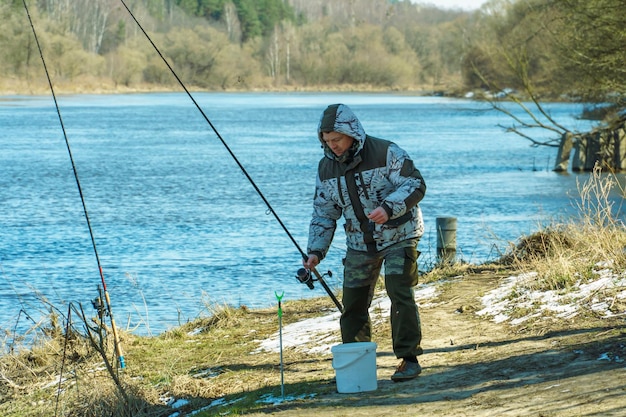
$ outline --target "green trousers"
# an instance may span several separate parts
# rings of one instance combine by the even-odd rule
[[[390,319],[394,354],[399,358],[421,355],[423,351],[420,345],[422,337],[419,311],[414,299],[414,287],[418,280],[417,259],[419,255],[416,238],[397,243],[375,254],[348,249],[344,263],[343,306],[344,310],[340,320],[340,324],[343,343],[371,341],[371,324],[369,310],[373,297],[375,287],[383,265],[385,269],[384,277],[387,294],[391,301]]]

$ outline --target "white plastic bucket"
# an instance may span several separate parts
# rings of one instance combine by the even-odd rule
[[[375,342],[356,342],[332,346],[331,350],[333,357],[332,365],[336,373],[336,379],[337,391],[340,393],[353,393],[377,390],[376,350],[377,346]]]

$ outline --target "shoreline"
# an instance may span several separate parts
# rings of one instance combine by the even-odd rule
[[[441,86],[437,88],[428,88],[424,86],[407,88],[385,88],[368,85],[313,86],[286,86],[261,86],[246,88],[214,89],[200,88],[193,86],[185,86],[190,92],[225,93],[259,92],[268,93],[295,92],[317,92],[321,93],[336,92],[367,93],[394,93],[418,95],[441,94],[452,94],[453,89],[448,86]],[[68,95],[73,94],[117,94],[185,92],[179,85],[159,85],[143,84],[135,86],[121,86],[106,82],[93,81],[77,84],[62,82],[53,85],[56,94]],[[39,83],[33,84],[18,80],[12,82],[0,81],[0,96],[15,95],[37,95],[50,94],[50,86],[46,83]]]
[[[223,93],[227,94],[250,93],[266,93],[270,94],[291,93],[321,93],[372,94],[388,94],[421,97],[444,97],[458,99],[465,99],[480,102],[507,102],[519,100],[528,102],[529,98],[515,91],[517,99],[513,100],[507,97],[498,97],[487,90],[477,89],[472,90],[457,86],[444,85],[440,86],[401,88],[390,88],[374,87],[370,85],[342,85],[340,86],[285,86],[220,89],[210,89],[185,86],[190,93]],[[104,83],[97,86],[90,83],[78,86],[65,83],[61,83],[53,86],[55,95],[60,96],[83,95],[116,95],[133,94],[186,93],[180,86],[150,85],[142,85],[131,87],[117,86]],[[4,82],[0,80],[0,102],[4,98],[12,96],[31,97],[51,95],[49,86],[43,84],[35,86],[26,83],[20,82],[9,87]],[[579,101],[560,96],[558,97],[546,96],[543,103],[577,103]],[[602,104],[600,102],[590,104]]]

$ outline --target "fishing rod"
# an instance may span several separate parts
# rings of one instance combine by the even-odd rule
[[[177,81],[221,142],[248,180],[280,225],[302,256],[305,261],[308,260],[308,256],[302,249],[287,228],[257,185],[226,142],[185,85],[156,45],[132,12],[124,0],[120,0],[122,4],[126,9],[131,17],[145,36]],[[325,281],[322,275],[313,267],[309,270],[312,272],[336,305],[340,312],[343,311],[343,307]],[[300,271],[297,276],[299,279]],[[309,288],[313,289],[310,285]]]
[[[113,314],[110,299],[105,280],[98,252],[82,189],[74,160],[64,124],[54,89],[51,79],[31,16],[25,0],[23,0],[23,4],[30,23],[36,44],[38,48],[51,93],[54,101],[56,110],[63,133],[66,146],[71,163],[76,183],[80,197],[94,252],[97,264],[107,308],[108,314],[110,318],[112,333],[113,333],[115,349],[117,355],[119,367],[125,369],[125,360]]]

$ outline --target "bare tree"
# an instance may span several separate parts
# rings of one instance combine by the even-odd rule
[[[272,33],[269,43],[267,54],[267,58],[270,76],[276,83],[279,73],[280,63],[280,59],[279,34],[280,30],[279,25],[276,25]]]
[[[224,4],[224,10],[223,19],[226,25],[228,36],[230,41],[239,44],[242,38],[242,33],[241,24],[239,20],[237,15],[237,11],[236,7],[232,1],[230,1]]]
[[[614,68],[616,56],[621,56],[623,48],[602,47],[613,55],[596,60],[589,59],[592,53],[597,53],[595,34],[587,34],[583,38],[576,35],[593,23],[580,15],[597,16],[602,6],[617,5],[614,0],[600,0],[585,2],[568,0],[561,2],[547,2],[531,1],[516,4],[507,10],[508,14],[495,19],[491,39],[479,48],[483,53],[474,54],[475,59],[472,63],[472,71],[489,91],[487,97],[491,98],[493,108],[508,115],[513,123],[505,129],[529,140],[533,146],[550,146],[559,148],[554,171],[563,171],[567,169],[572,150],[574,152],[572,171],[591,171],[597,163],[603,169],[626,170],[626,151],[625,116],[617,113],[606,119],[590,132],[571,131],[552,117],[539,98],[547,92],[565,95],[579,94],[583,97],[593,97],[584,90],[591,86],[597,86],[598,92],[623,91],[624,86],[615,81],[624,70],[621,63]],[[547,130],[556,134],[548,139],[537,139],[526,132],[533,128]],[[515,102],[527,117],[519,116],[501,103],[500,99]],[[612,38],[606,35],[606,30],[602,30],[604,42],[618,46],[621,35],[616,26],[617,35]],[[582,22],[579,27],[572,27],[571,22]],[[615,22],[598,18],[594,22]],[[513,91],[507,83],[513,84],[518,91]],[[606,96],[598,96],[606,102]],[[621,96],[617,94],[618,103]]]

